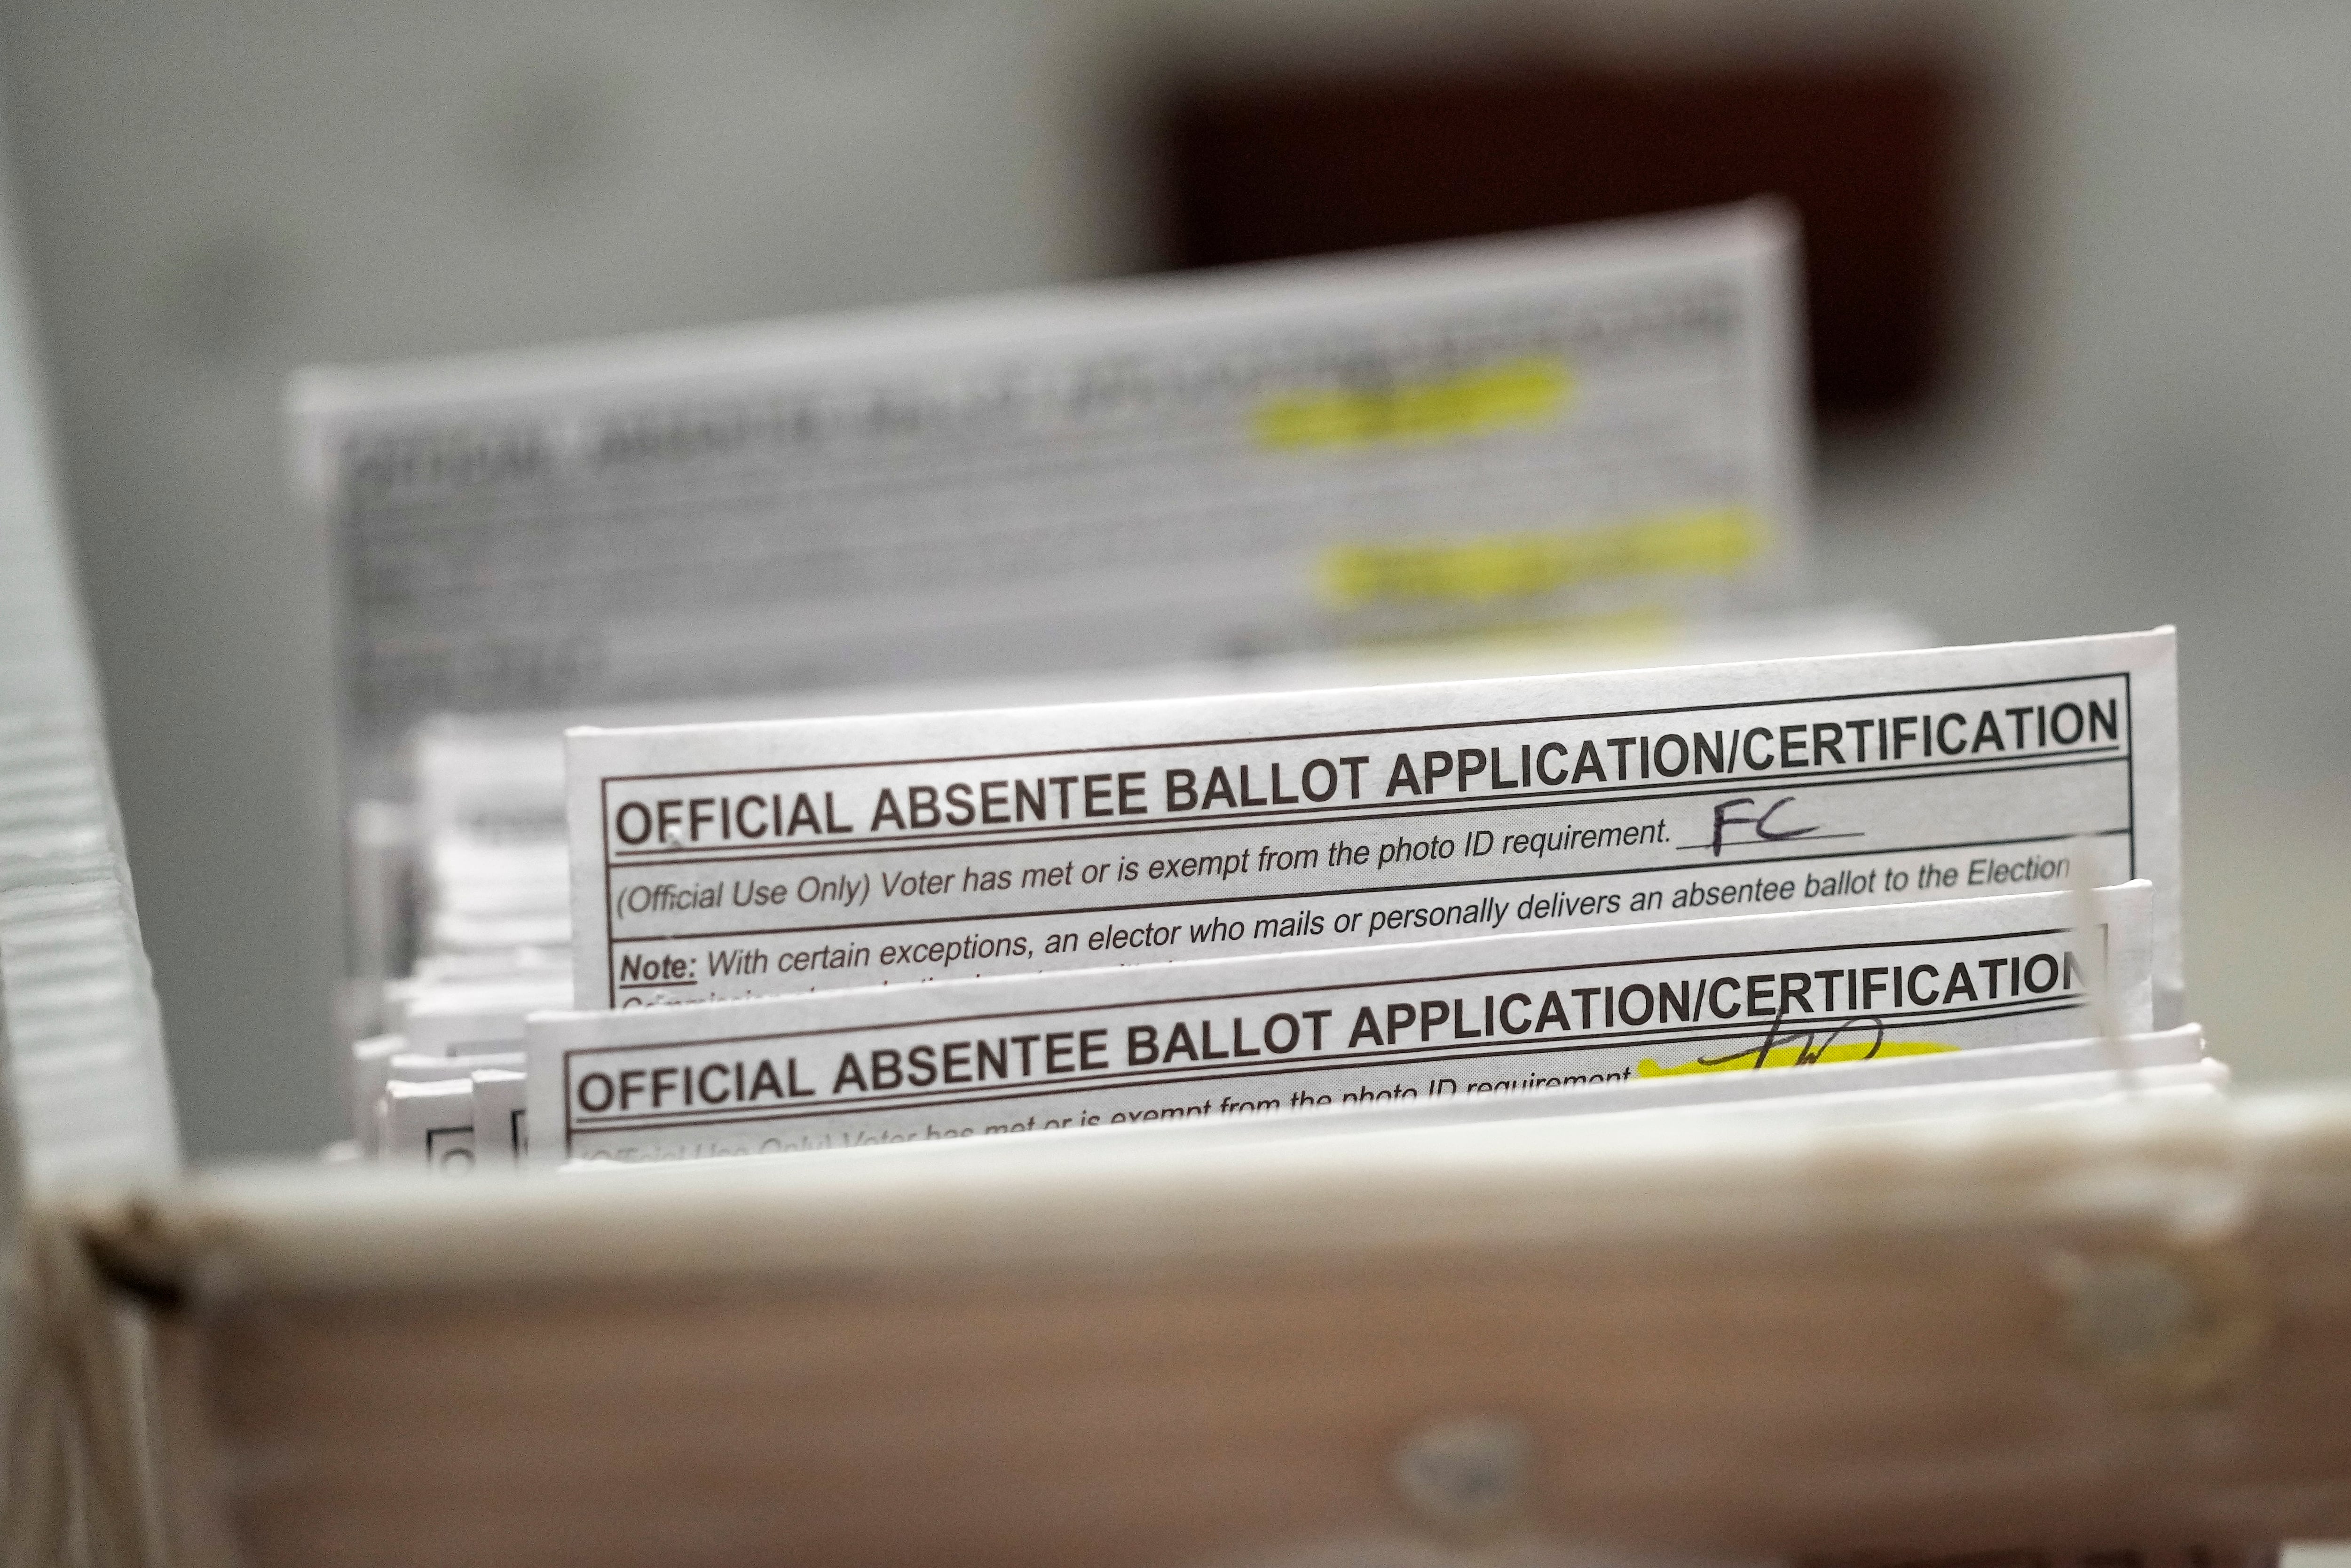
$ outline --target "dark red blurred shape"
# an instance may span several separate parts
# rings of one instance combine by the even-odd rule
[[[1936,60],[1670,69],[1532,66],[1447,74],[1319,75],[1191,85],[1172,95],[1165,121],[1167,264],[1187,267],[1270,259],[1659,213],[1776,193],[1792,204],[1803,220],[1814,403],[1824,415],[1890,413],[1916,405],[1935,388],[1946,312],[1949,193],[1958,94],[1952,70]]]

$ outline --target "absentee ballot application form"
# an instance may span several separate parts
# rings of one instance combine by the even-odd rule
[[[531,1147],[535,1159],[679,1160],[1127,1124],[1580,1089],[1648,1080],[1913,1060],[1970,1073],[1962,1056],[2078,1038],[2105,1022],[2126,1037],[2144,1032],[2151,1009],[2147,920],[2153,889],[2144,882],[2098,892],[2089,911],[2069,892],[1638,925],[776,997],[706,1006],[538,1014],[528,1024]]]
[[[1583,925],[2026,892],[2150,879],[2158,1027],[2179,1021],[2181,985],[2175,639],[2166,629],[2126,635],[1704,667],[973,713],[572,732],[567,744],[580,1006],[618,1008],[898,982]]]

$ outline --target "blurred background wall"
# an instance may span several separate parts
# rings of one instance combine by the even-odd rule
[[[1951,156],[1938,376],[1918,400],[1824,434],[1818,495],[1821,598],[1866,597],[1907,610],[1958,642],[2179,623],[2183,635],[2191,999],[2222,1054],[2256,1082],[2351,1072],[2339,1011],[2351,939],[2351,8],[2274,0],[2045,0],[1935,4],[1819,0],[677,0],[662,6],[522,0],[324,7],[273,0],[6,1],[0,12],[7,142],[44,334],[141,904],[162,995],[189,1147],[200,1157],[316,1146],[339,1132],[329,1000],[339,956],[328,542],[287,502],[278,404],[290,369],[742,319],[1117,273],[1169,262],[1168,109],[1193,88],[1301,73],[1479,71],[1518,61],[1641,73],[1932,55],[1964,90]]]

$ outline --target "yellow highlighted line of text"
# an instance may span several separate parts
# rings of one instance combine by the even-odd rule
[[[1277,450],[1349,448],[1384,442],[1423,442],[1478,434],[1502,428],[1544,423],[1559,416],[1573,395],[1573,379],[1563,360],[1553,357],[1526,357],[1438,380],[1280,395],[1262,402],[1252,414],[1253,434],[1259,445]]]
[[[1858,1040],[1821,1046],[1792,1044],[1771,1047],[1768,1051],[1750,1050],[1723,1057],[1703,1058],[1668,1067],[1644,1058],[1635,1068],[1636,1078],[1660,1078],[1706,1073],[1786,1068],[1825,1062],[1840,1062],[1940,1054],[1959,1049],[1947,1043],[1926,1040]]]
[[[1746,507],[1726,506],[1677,511],[1599,528],[1489,536],[1461,540],[1341,545],[1326,550],[1320,564],[1324,597],[1343,609],[1384,602],[1465,602],[1531,597],[1585,582],[1657,575],[1729,575],[1758,556],[1765,532],[1758,516]]]

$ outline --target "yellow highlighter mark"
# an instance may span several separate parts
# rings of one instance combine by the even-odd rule
[[[1766,541],[1763,523],[1753,510],[1741,505],[1677,510],[1605,527],[1489,536],[1458,540],[1341,545],[1326,550],[1320,565],[1324,597],[1342,609],[1395,602],[1474,602],[1531,597],[1583,583],[1635,577],[1731,575],[1761,553]]]
[[[1548,422],[1562,413],[1573,394],[1573,379],[1563,359],[1527,356],[1442,379],[1275,396],[1260,404],[1252,416],[1253,435],[1261,446],[1277,450],[1350,448],[1384,442],[1424,442],[1478,434],[1504,428]]]
[[[1749,1050],[1723,1057],[1703,1058],[1668,1067],[1644,1058],[1635,1067],[1635,1076],[1643,1079],[1674,1077],[1705,1073],[1788,1068],[1822,1063],[1943,1054],[1959,1049],[1948,1043],[1927,1040],[1895,1040],[1875,1041],[1865,1040],[1818,1046],[1799,1043]]]

